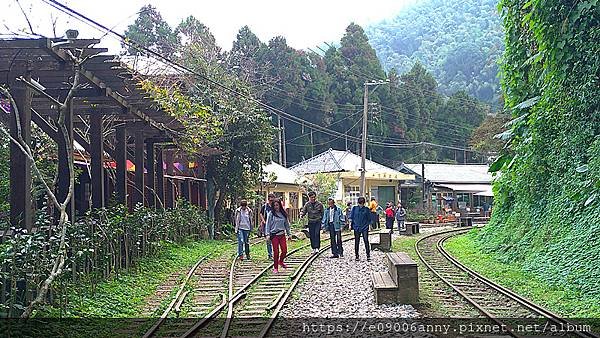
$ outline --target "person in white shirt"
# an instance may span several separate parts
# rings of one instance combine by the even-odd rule
[[[235,231],[237,235],[238,245],[238,256],[240,259],[244,259],[244,251],[245,253],[245,259],[250,259],[250,252],[249,237],[250,233],[253,228],[254,219],[252,210],[248,208],[248,204],[246,200],[240,200],[240,207],[236,209],[235,214],[234,220],[235,224]]]

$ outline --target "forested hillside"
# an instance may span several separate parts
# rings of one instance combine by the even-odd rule
[[[509,262],[521,262],[526,269],[547,280],[549,285],[559,285],[592,297],[600,296],[600,220],[600,85],[600,3],[596,0],[574,2],[565,0],[502,0],[506,33],[506,50],[502,67],[506,107],[512,109],[513,118],[510,130],[503,134],[509,138],[509,147],[492,168],[501,170],[501,175],[495,185],[495,204],[491,223],[483,229],[479,245]]]
[[[415,62],[419,61],[429,70],[433,72],[434,77],[439,81],[441,91],[449,95],[460,90],[464,90],[482,100],[499,106],[500,88],[497,77],[498,69],[497,63],[503,49],[503,35],[500,19],[497,13],[497,0],[422,0],[402,11],[395,17],[367,27],[366,32],[374,49],[387,71],[395,67],[400,73],[408,71]]]
[[[331,46],[321,55],[313,52],[294,49],[287,44],[285,37],[276,37],[266,42],[261,41],[248,27],[241,27],[230,51],[224,51],[217,45],[209,29],[190,16],[176,28],[169,27],[155,9],[143,10],[135,23],[128,28],[126,35],[158,51],[167,52],[177,49],[188,22],[196,22],[195,39],[202,41],[202,49],[209,50],[210,59],[220,60],[218,67],[225,67],[224,71],[235,74],[238,79],[246,83],[251,94],[273,107],[306,121],[306,124],[284,117],[281,122],[285,141],[285,164],[291,165],[329,148],[358,151],[360,143],[364,82],[374,80],[389,80],[389,83],[370,90],[369,156],[374,160],[393,166],[403,161],[414,161],[420,158],[463,161],[464,152],[435,147],[418,147],[388,146],[425,141],[451,146],[466,147],[473,129],[480,124],[489,108],[462,90],[447,97],[439,93],[437,81],[424,66],[417,63],[401,74],[393,70],[386,73],[362,28],[354,23],[349,25],[338,46]],[[280,125],[275,113],[271,111],[274,125]],[[324,131],[311,127],[311,123],[328,129]],[[347,138],[327,131],[343,133]],[[204,51],[197,50],[198,55],[208,54]],[[174,57],[184,57],[176,52]],[[276,138],[274,147],[279,148]],[[276,151],[275,160],[280,157]]]

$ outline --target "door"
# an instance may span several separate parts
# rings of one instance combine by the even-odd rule
[[[378,189],[378,203],[384,207],[386,202],[390,202],[394,203],[395,206],[396,202],[395,191],[396,188],[393,186],[379,186]]]

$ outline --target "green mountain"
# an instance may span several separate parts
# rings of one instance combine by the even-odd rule
[[[434,76],[439,83],[441,91],[448,95],[460,90],[466,90],[472,95],[499,108],[500,89],[497,64],[504,48],[501,21],[497,11],[497,0],[425,0],[417,3],[399,13],[396,17],[370,26],[365,29],[371,43],[386,70],[394,68],[400,73],[408,72],[416,61],[421,62]]]

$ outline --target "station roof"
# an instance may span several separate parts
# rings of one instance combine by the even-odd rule
[[[361,161],[361,157],[349,151],[343,151],[330,149],[322,153],[304,161],[290,168],[297,173],[301,175],[305,174],[326,173],[332,173],[336,172],[343,173],[351,173],[355,176],[360,175]],[[408,175],[370,160],[366,159],[365,166],[368,178],[399,179],[401,180],[414,179],[414,175]]]
[[[425,168],[425,179],[434,183],[446,186],[453,184],[480,184],[489,185],[492,181],[492,174],[488,172],[490,166],[486,165],[476,164],[424,164]],[[422,166],[421,164],[404,164],[400,166],[405,168],[416,175],[421,176]]]
[[[288,184],[295,185],[299,183],[300,177],[297,173],[281,165],[274,162],[271,163],[263,167],[263,171],[266,175],[273,174],[275,177],[275,181],[272,183]]]

